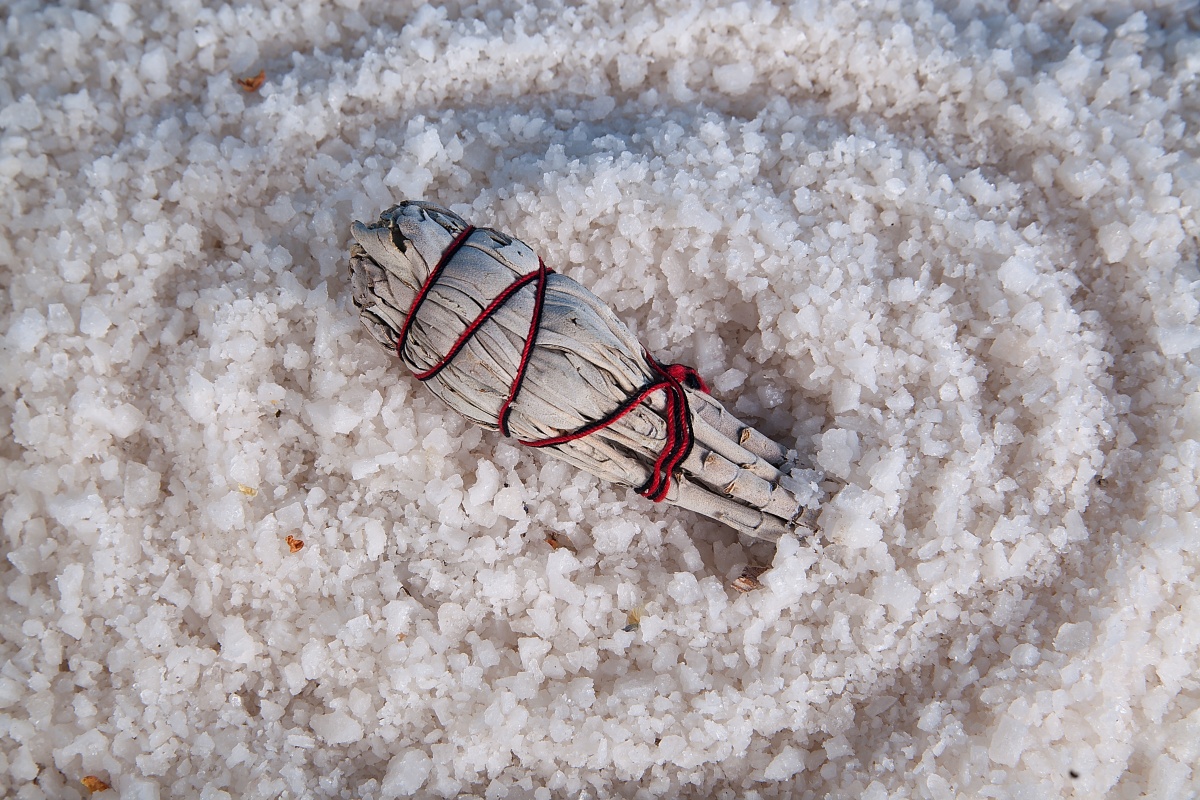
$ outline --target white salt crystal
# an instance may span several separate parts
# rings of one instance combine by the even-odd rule
[[[954,800],[957,796],[950,783],[943,777],[935,773],[932,773],[926,776],[925,781],[931,800]]]
[[[18,102],[9,102],[0,111],[0,126],[29,130],[40,127],[44,119],[36,99],[26,93]]]
[[[881,458],[870,468],[869,473],[872,487],[881,492],[896,492],[901,488],[903,475],[902,471],[905,463],[905,455],[902,450],[896,449]]]
[[[683,198],[679,205],[677,212],[679,219],[690,226],[696,228],[705,233],[715,233],[720,229],[721,225],[719,218],[706,208],[696,196],[688,195]]]
[[[311,728],[320,738],[333,745],[346,744],[358,741],[363,738],[364,730],[361,724],[343,711],[335,711],[328,714],[318,714],[313,716],[310,722]]]
[[[202,423],[210,422],[215,413],[215,386],[199,373],[193,370],[189,374],[186,388],[181,388],[177,393],[177,399],[186,412],[197,422]]]
[[[383,616],[386,621],[388,636],[393,637],[404,632],[409,628],[412,619],[417,611],[417,607],[411,597],[403,600],[393,600],[386,605],[383,610]]]
[[[1010,659],[1014,665],[1021,667],[1031,667],[1036,665],[1040,660],[1040,651],[1035,645],[1028,643],[1023,643],[1013,648],[1010,654]]]
[[[897,702],[897,698],[891,696],[883,695],[872,699],[867,705],[865,710],[868,715],[873,717],[877,716],[893,706]]]
[[[209,517],[218,530],[227,531],[242,527],[245,522],[244,495],[235,490],[231,490],[224,497],[211,504],[207,510]]]
[[[863,549],[873,546],[882,540],[882,527],[870,517],[878,503],[878,499],[867,495],[861,488],[850,484],[844,488],[826,505],[822,518],[827,537],[832,541],[853,549]]]
[[[520,490],[515,487],[505,487],[497,492],[494,499],[493,508],[497,514],[511,521],[519,521],[527,517]]]
[[[304,510],[299,502],[293,502],[276,510],[274,514],[279,524],[281,532],[286,532],[299,529],[302,525],[304,521]]]
[[[764,574],[760,579],[764,587],[775,596],[782,607],[787,607],[799,600],[813,588],[807,572],[818,558],[812,548],[803,546],[799,538],[795,536],[782,536],[777,545],[771,569]]]
[[[549,652],[551,648],[551,642],[535,637],[521,637],[517,643],[522,670],[526,672],[540,672],[539,667],[540,662]]]
[[[233,662],[248,665],[252,663],[262,647],[246,628],[245,621],[239,617],[226,617],[219,625],[218,639],[221,646],[221,656]]]
[[[917,722],[917,729],[931,733],[939,729],[942,723],[946,710],[946,704],[942,701],[932,701],[922,710]]]
[[[152,779],[136,777],[129,775],[123,775],[118,782],[119,796],[124,800],[160,800],[160,785]]]
[[[86,544],[90,545],[95,544],[98,533],[98,523],[107,519],[107,515],[104,503],[98,494],[91,493],[58,494],[48,505],[48,509],[55,520]]]
[[[628,91],[642,84],[646,78],[648,69],[647,60],[633,53],[624,53],[617,57],[618,80],[622,90]]]
[[[746,373],[739,369],[731,368],[723,373],[714,381],[713,386],[716,391],[725,394],[731,393],[735,390],[741,388],[744,384],[747,377]]]
[[[872,583],[872,591],[876,600],[892,609],[897,620],[906,621],[912,617],[922,593],[912,582],[907,574],[903,570],[878,576]]]
[[[844,734],[839,734],[830,738],[824,743],[823,748],[829,758],[835,760],[850,755],[854,752],[847,739]]]
[[[915,281],[911,278],[897,278],[888,282],[888,301],[895,304],[906,303],[910,303],[918,299],[920,295],[920,291]]]
[[[373,561],[378,559],[384,551],[386,546],[386,535],[383,524],[379,520],[371,519],[366,522],[363,529],[365,548],[368,559]]]
[[[312,401],[305,404],[305,410],[314,427],[325,435],[338,434],[345,435],[354,430],[363,420],[362,412],[348,405],[334,401]]]
[[[143,413],[136,407],[128,403],[123,403],[110,411],[105,421],[105,425],[110,432],[119,439],[126,439],[141,428],[145,420]]]
[[[878,781],[872,781],[863,792],[860,800],[889,800],[890,796],[886,788]]]
[[[380,797],[389,800],[413,795],[424,785],[432,769],[432,760],[423,751],[414,749],[392,756],[380,787]]]
[[[1003,263],[997,273],[999,279],[1005,290],[1014,294],[1026,294],[1037,280],[1038,276],[1037,270],[1027,257],[1014,255]]]
[[[436,128],[430,127],[415,136],[409,138],[406,144],[408,149],[421,165],[425,165],[442,152],[443,146]]]
[[[1056,172],[1060,184],[1076,197],[1085,200],[1093,196],[1105,187],[1106,181],[1105,176],[1097,164],[1089,159],[1077,157],[1066,158]]]
[[[464,610],[462,606],[456,603],[443,603],[438,608],[437,613],[438,627],[441,634],[452,640],[460,639],[470,626],[471,620]]]
[[[1188,325],[1171,328],[1158,328],[1155,333],[1159,347],[1164,355],[1171,356],[1180,356],[1185,355],[1200,347],[1200,325]]]
[[[107,737],[100,731],[93,729],[85,732],[78,736],[65,749],[64,755],[74,753],[81,755],[86,762],[93,762],[107,756],[109,751],[109,742]]]
[[[0,677],[0,709],[9,708],[19,700],[24,694],[24,689],[20,684],[10,678]]]
[[[236,336],[225,343],[221,350],[224,356],[237,363],[246,363],[257,353],[259,346],[258,340],[248,335]]]
[[[703,597],[696,576],[689,572],[677,572],[671,580],[666,589],[668,595],[682,606],[699,602]]]
[[[146,81],[152,83],[162,83],[166,81],[168,73],[168,64],[166,50],[161,47],[156,47],[142,54],[139,64],[139,74]]]
[[[30,782],[38,776],[40,770],[28,746],[23,744],[16,748],[16,755],[9,765],[9,774],[17,780],[23,782]]]
[[[1001,516],[994,523],[989,535],[992,540],[1002,542],[1015,542],[1021,540],[1031,532],[1031,518],[1027,515],[1020,515],[1013,518]]]
[[[87,623],[82,614],[74,611],[73,613],[65,614],[60,617],[57,623],[58,628],[68,635],[77,640],[82,639],[87,630]]]
[[[1196,789],[1195,781],[1196,777],[1195,771],[1197,767],[1194,763],[1190,766],[1184,763],[1180,763],[1166,754],[1161,754],[1156,757],[1151,768],[1147,796],[1159,798],[1178,798],[1186,796]],[[1189,777],[1192,782],[1189,788]]]
[[[308,681],[303,666],[294,662],[286,665],[282,668],[282,673],[289,692],[294,695],[299,693],[306,686]]]
[[[992,733],[988,750],[988,755],[990,759],[998,764],[1011,767],[1016,765],[1020,760],[1021,755],[1029,744],[1028,726],[1024,723],[1007,714],[1003,714]]]
[[[282,225],[295,217],[296,210],[291,201],[286,195],[280,194],[275,200],[264,209],[269,220],[278,225]],[[279,247],[276,251],[282,251],[277,256],[274,250],[271,257],[271,266],[275,269],[281,269],[291,263],[291,255],[285,248]]]
[[[77,610],[80,605],[84,570],[82,564],[68,564],[56,579],[60,595],[59,608],[64,613],[69,613]]]
[[[551,594],[569,604],[579,606],[584,603],[585,595],[572,579],[571,574],[578,570],[581,565],[575,555],[565,548],[561,548],[549,554],[546,559],[546,572],[548,588]]]
[[[500,485],[500,474],[494,465],[488,461],[480,461],[476,469],[476,482],[467,493],[467,502],[469,506],[476,507],[492,504],[493,500]]]
[[[113,324],[107,314],[94,302],[86,302],[82,305],[79,328],[81,333],[96,338],[102,337]]]
[[[476,576],[480,592],[480,596],[493,602],[511,600],[518,595],[519,589],[515,573],[506,571],[488,570],[481,570]]]
[[[1101,226],[1097,233],[1097,240],[1106,260],[1110,263],[1118,262],[1125,257],[1128,252],[1131,242],[1131,237],[1127,226],[1117,220]]]
[[[1058,652],[1071,653],[1086,649],[1091,645],[1093,633],[1091,624],[1086,622],[1078,623],[1067,622],[1060,626],[1054,640],[1054,647]]]
[[[674,762],[683,752],[687,746],[687,741],[681,736],[676,734],[672,734],[663,737],[659,743],[658,748],[658,756],[662,761],[667,763]]]
[[[723,92],[735,95],[740,95],[746,92],[752,84],[755,76],[755,70],[752,64],[746,62],[719,66],[713,69],[712,75],[717,87]]]
[[[594,525],[591,532],[596,550],[603,555],[613,555],[627,551],[638,531],[637,526],[632,522],[625,519],[611,519],[602,521]]]
[[[48,305],[48,325],[50,333],[69,334],[74,332],[75,328],[74,320],[66,306],[58,303]]]
[[[860,456],[859,438],[857,431],[846,429],[830,428],[819,436],[820,443],[816,458],[817,462],[826,472],[838,477],[849,477],[851,470],[851,464],[857,462]]]
[[[254,546],[253,551],[258,563],[259,568],[266,574],[272,574],[283,562],[284,552],[287,548],[286,538],[280,536],[278,523],[274,515],[266,515],[253,527]]]
[[[763,780],[778,781],[787,780],[805,769],[803,752],[790,745],[786,745],[780,753],[774,757],[763,772]]]
[[[45,318],[38,309],[29,308],[22,312],[20,316],[11,322],[6,337],[9,346],[21,353],[31,353],[46,336],[48,331],[48,326]]]

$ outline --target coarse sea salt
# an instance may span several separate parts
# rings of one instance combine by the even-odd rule
[[[0,763],[0,796],[78,797],[85,776],[102,778],[122,797],[727,797],[1184,797],[1200,794],[1195,696],[1200,412],[1196,356],[1198,188],[1194,87],[1200,52],[1171,4],[1112,13],[1087,4],[1019,4],[982,15],[877,2],[849,6],[657,3],[639,10],[538,0],[497,15],[350,2],[278,9],[14,6],[3,72],[0,244],[4,448],[0,456]],[[344,276],[348,224],[400,199],[426,198],[535,244],[548,266],[594,289],[660,358],[697,366],[720,400],[845,487],[822,511],[822,536],[768,548],[559,467],[492,434],[471,432],[358,333]],[[742,595],[728,582],[757,573],[762,587]],[[252,92],[236,83],[263,69],[265,82]]]

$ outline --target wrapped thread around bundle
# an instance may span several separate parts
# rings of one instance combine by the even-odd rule
[[[796,526],[813,527],[817,496],[816,473],[791,467],[788,450],[737,420],[709,395],[696,374],[686,367],[659,365],[599,298],[571,279],[549,270],[525,243],[497,231],[470,227],[462,218],[435,204],[409,201],[387,209],[373,225],[354,222],[350,265],[353,294],[362,322],[380,345],[395,353],[440,398],[473,422],[542,448],[606,480],[636,487],[649,497],[687,507],[770,541]]]

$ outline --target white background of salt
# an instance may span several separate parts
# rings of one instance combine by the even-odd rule
[[[99,774],[128,797],[652,796],[759,797],[1181,797],[1200,790],[1197,553],[1197,93],[1200,49],[1187,4],[1061,3],[830,4],[573,8],[505,2],[424,7],[342,4],[107,7],[97,15],[29,2],[9,4],[0,65],[0,265],[4,269],[0,659],[0,793],[21,798],[80,796],[80,776]],[[660,358],[695,364],[739,414],[810,454],[849,485],[825,513],[827,544],[781,544],[762,591],[739,597],[725,583],[747,561],[772,558],[715,524],[614,489],[464,426],[370,344],[351,314],[343,272],[348,225],[404,197],[438,199],[478,223],[512,231],[611,303]],[[232,80],[263,68],[267,84],[247,95]],[[541,540],[551,531],[577,548],[552,552]],[[644,608],[640,630],[621,631],[632,608]]]

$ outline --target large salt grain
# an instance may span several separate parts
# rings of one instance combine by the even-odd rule
[[[0,271],[0,421],[0,797],[81,797],[83,776],[101,776],[120,797],[891,797],[1200,797],[1197,703],[1200,440],[1200,169],[1195,150],[1200,51],[1184,4],[848,4],[535,2],[477,9],[348,2],[213,6],[9,4],[0,98]],[[592,287],[663,361],[697,365],[716,397],[797,454],[790,485],[809,493],[828,478],[817,536],[785,536],[774,550],[678,509],[660,507],[461,421],[359,330],[344,275],[349,226],[399,199],[425,197],[529,241],[552,268]]]
[[[244,620],[238,617],[230,617],[221,622],[219,639],[222,655],[231,661],[243,664],[251,664],[261,649],[255,638],[247,629]]]
[[[424,785],[431,771],[433,761],[421,750],[410,750],[392,757],[380,786],[381,798],[397,798],[411,796]]]
[[[310,723],[314,732],[328,743],[333,745],[344,744],[360,740],[364,734],[364,729],[360,723],[344,712],[336,711],[328,714],[318,714],[313,717]]]
[[[6,335],[6,339],[10,347],[21,353],[31,353],[46,336],[48,332],[48,326],[45,316],[37,310],[31,308],[25,310],[16,318],[10,321]]]

